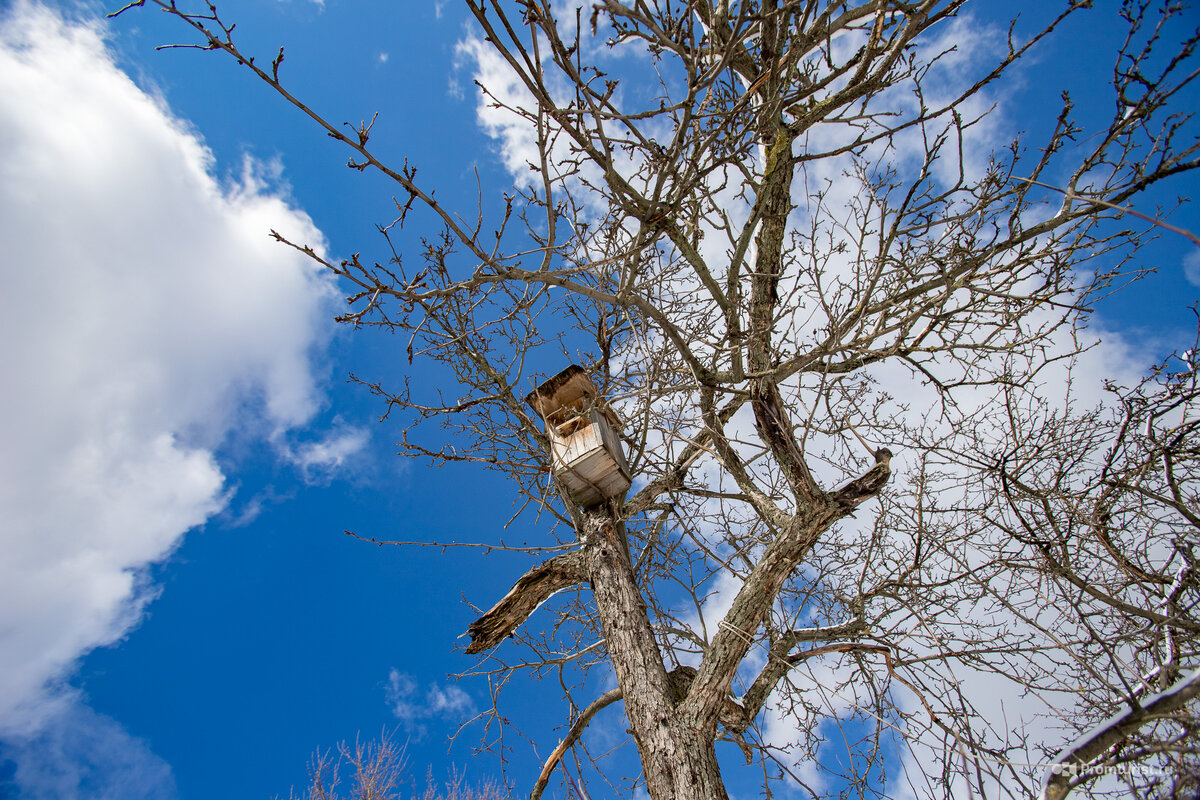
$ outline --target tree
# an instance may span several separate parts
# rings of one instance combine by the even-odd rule
[[[313,755],[309,767],[310,782],[304,795],[298,797],[293,790],[288,800],[401,800],[408,764],[405,745],[397,745],[393,733],[385,730],[378,739],[366,742],[357,739],[352,747],[345,741],[336,746],[336,757],[332,751],[319,751]],[[416,800],[502,800],[507,794],[494,782],[486,782],[474,787],[467,784],[464,775],[452,768],[444,793],[439,792],[430,768],[426,776],[426,785],[419,795],[414,791],[409,796]],[[343,768],[350,774],[347,783],[348,794],[340,795]]]
[[[1059,767],[1045,775],[1045,796],[1057,799],[1091,778],[1096,766],[1118,771],[1141,793],[1167,788],[1169,797],[1193,797],[1200,788],[1198,720],[1186,705],[1200,694],[1200,671],[1194,668],[1197,651],[1196,545],[1200,528],[1197,506],[1197,377],[1193,347],[1183,365],[1162,365],[1133,389],[1108,386],[1117,399],[1110,411],[1069,417],[1040,408],[1015,411],[1009,446],[986,480],[995,502],[979,521],[1004,532],[1010,556],[1000,563],[1013,573],[1026,575],[1048,593],[1058,619],[1041,633],[1048,638],[1065,628],[1075,638],[1063,647],[1073,662],[1056,667],[1080,687],[1075,713],[1096,725],[1050,759]],[[1143,781],[1135,767],[1165,752],[1174,755],[1174,773]],[[1036,628],[1046,624],[1039,608],[1027,605],[1017,612]]]
[[[955,55],[964,0],[801,0],[555,3],[464,0],[479,26],[477,45],[516,85],[480,87],[528,169],[508,195],[473,211],[445,207],[408,161],[390,167],[370,148],[371,126],[339,127],[291,94],[280,75],[283,50],[267,65],[241,50],[214,6],[192,12],[169,0],[151,0],[199,34],[194,47],[227,52],[351,151],[350,167],[384,173],[400,188],[396,225],[436,225],[414,269],[411,256],[332,262],[293,242],[352,287],[344,322],[402,333],[409,357],[444,365],[460,383],[456,399],[367,383],[404,422],[403,449],[416,458],[481,465],[507,474],[554,544],[508,595],[473,625],[471,647],[500,683],[520,669],[560,673],[573,725],[532,787],[535,798],[602,708],[621,700],[651,798],[726,798],[716,743],[730,741],[760,767],[766,792],[786,778],[813,794],[881,796],[895,784],[921,794],[1064,792],[1124,763],[1148,768],[1117,773],[1130,786],[1191,791],[1197,776],[1197,648],[1195,362],[1177,363],[1100,403],[1069,368],[1086,356],[1088,311],[1101,296],[1139,274],[1137,250],[1158,228],[1124,213],[1154,185],[1200,165],[1193,117],[1178,108],[1197,77],[1196,32],[1178,2],[1122,4],[1129,36],[1113,60],[1111,110],[1101,125],[1084,128],[1066,94],[1045,130],[981,151],[990,93],[1021,58],[1050,43],[1068,18],[1089,12],[1090,1],[1064,4],[1032,31],[1014,21],[985,69]],[[620,418],[634,485],[628,495],[582,509],[556,478],[544,421],[524,400],[556,360],[581,363]],[[980,680],[1016,687],[1063,730],[1019,731],[999,716]],[[573,696],[592,669],[611,669],[618,687],[589,702]],[[537,634],[539,604],[563,589],[552,636]],[[836,761],[821,746],[827,723],[840,726],[845,749]],[[505,637],[516,635],[537,659],[506,662]],[[790,739],[765,730],[768,717],[792,727]]]

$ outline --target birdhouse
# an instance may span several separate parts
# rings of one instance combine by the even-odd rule
[[[526,397],[526,402],[545,420],[546,434],[550,441],[553,473],[576,502],[583,507],[593,507],[606,499],[623,495],[631,485],[631,477],[617,433],[621,421],[604,403],[599,391],[579,366],[571,365],[541,385]]]

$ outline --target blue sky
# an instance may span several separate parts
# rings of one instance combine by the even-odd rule
[[[472,615],[462,596],[489,603],[519,564],[500,555],[484,562],[472,552],[382,549],[349,540],[343,529],[389,538],[491,540],[512,511],[503,487],[493,476],[470,475],[469,503],[460,494],[466,475],[408,465],[393,455],[397,433],[377,424],[378,403],[345,381],[349,369],[381,379],[399,375],[394,340],[336,330],[337,293],[324,276],[266,236],[273,226],[341,254],[382,244],[373,225],[389,221],[390,189],[347,168],[333,144],[220,60],[195,51],[153,52],[183,31],[147,11],[104,23],[101,6],[42,8],[18,3],[6,9],[3,74],[16,83],[4,117],[7,241],[22,240],[4,266],[6,318],[22,324],[5,364],[25,399],[9,401],[11,438],[35,460],[5,461],[9,508],[25,513],[5,535],[46,542],[28,555],[31,589],[5,595],[5,624],[19,629],[2,648],[28,675],[7,687],[0,796],[44,796],[62,796],[78,774],[80,797],[135,797],[161,783],[163,796],[269,797],[302,783],[312,750],[396,725],[407,739],[415,776],[472,760],[469,746],[447,756],[446,734],[486,703],[486,686],[447,683],[447,675],[473,663],[453,650]],[[450,192],[466,186],[487,141],[473,126],[473,102],[451,95],[453,45],[461,35],[462,18],[376,8],[374,22],[305,2],[248,4],[237,14],[248,39],[281,37],[317,104],[349,119],[387,98],[378,137],[393,152],[412,143],[432,154],[420,166]],[[481,777],[497,772],[494,761],[470,765]]]
[[[312,750],[394,726],[407,741],[414,779],[456,763],[478,779],[501,774],[497,755],[471,756],[484,731],[470,727],[447,753],[447,735],[490,703],[486,678],[447,679],[475,663],[456,649],[476,606],[494,603],[530,561],[501,551],[376,548],[342,534],[428,541],[538,541],[536,527],[501,528],[513,513],[513,498],[500,475],[459,467],[436,470],[394,456],[397,425],[376,422],[383,408],[346,375],[398,383],[407,372],[402,343],[384,334],[337,329],[341,290],[293,251],[269,241],[271,227],[318,245],[332,256],[386,257],[375,225],[391,222],[393,188],[376,176],[344,168],[346,153],[224,56],[192,50],[153,50],[188,37],[182,26],[147,8],[104,22],[113,5],[4,3],[0,24],[0,310],[5,337],[0,500],[7,565],[0,564],[0,748],[0,798],[271,797],[301,785]],[[487,198],[512,185],[500,147],[478,123],[473,63],[456,48],[471,31],[455,3],[241,0],[226,7],[248,50],[268,57],[286,44],[286,82],[330,119],[356,122],[381,112],[373,134],[378,153],[413,163],[447,206],[474,209],[477,174]],[[1189,344],[1189,306],[1200,297],[1200,256],[1178,237],[1167,235],[1147,253],[1161,273],[1102,309],[1103,326],[1161,353]],[[1015,131],[1046,124],[1038,115],[1068,82],[1082,82],[1098,66],[1077,50],[1047,54],[1018,73],[996,124]],[[505,709],[548,750],[566,713],[553,678],[512,685]],[[528,774],[535,762],[526,743],[509,734],[511,775]],[[1097,43],[1112,35],[1093,20],[1071,34]],[[1196,231],[1200,216],[1191,204],[1171,219]],[[1164,189],[1160,203],[1191,192],[1187,180]],[[402,233],[401,247],[416,253],[422,229]],[[413,381],[445,380],[417,367]]]

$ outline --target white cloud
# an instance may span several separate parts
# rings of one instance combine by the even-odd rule
[[[475,712],[474,702],[466,692],[456,686],[431,683],[422,694],[418,682],[410,675],[393,668],[389,672],[385,690],[386,701],[394,716],[401,721],[410,736],[421,737],[426,732],[423,721],[444,720],[458,723]]]
[[[1183,264],[1185,276],[1189,282],[1196,286],[1200,286],[1200,248],[1190,252],[1184,259]]]
[[[473,81],[487,88],[488,94],[480,94],[477,106],[477,121],[486,134],[496,140],[503,163],[519,184],[528,180],[530,165],[540,164],[535,128],[524,115],[516,113],[515,109],[522,109],[528,112],[536,110],[536,102],[502,56],[479,37],[469,37],[456,44],[456,67],[473,67]]]
[[[122,800],[133,797],[146,800],[171,800],[178,795],[170,766],[149,750],[146,743],[129,735],[117,722],[88,708],[73,697],[58,705],[50,722],[35,736],[9,745],[0,751],[0,762],[6,759],[16,764],[15,778],[22,800]],[[0,796],[9,797],[4,786],[0,783]]]
[[[369,440],[369,433],[366,429],[347,426],[339,420],[335,422],[334,428],[316,441],[307,442],[294,447],[287,445],[281,445],[283,457],[298,467],[307,481],[316,482],[327,480],[337,471],[345,467],[350,460],[365,448]]]
[[[154,590],[143,578],[145,566],[167,557],[185,532],[224,508],[229,491],[212,450],[231,429],[275,438],[311,419],[322,400],[313,376],[313,355],[327,334],[333,290],[312,263],[267,237],[270,229],[323,248],[322,236],[308,217],[268,190],[257,167],[249,162],[242,178],[224,187],[213,178],[213,156],[192,132],[115,67],[95,27],[67,22],[45,8],[21,1],[0,16],[0,244],[0,369],[7,389],[0,397],[0,547],[0,735],[14,741],[48,733],[62,719],[63,695],[53,687],[88,650],[119,640],[138,620]],[[350,454],[353,442],[333,440],[307,456],[313,465],[332,465]]]
[[[238,528],[250,525],[269,507],[289,501],[295,497],[294,491],[277,491],[274,485],[269,485],[248,498],[235,496],[236,486],[230,492],[232,503],[225,508],[220,516],[223,525],[227,528]]]

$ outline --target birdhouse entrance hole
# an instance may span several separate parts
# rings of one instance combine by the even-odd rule
[[[580,410],[569,407],[565,407],[546,416],[546,423],[548,427],[552,427],[559,437],[566,438],[576,433],[583,427],[590,423],[589,418],[581,414]]]

